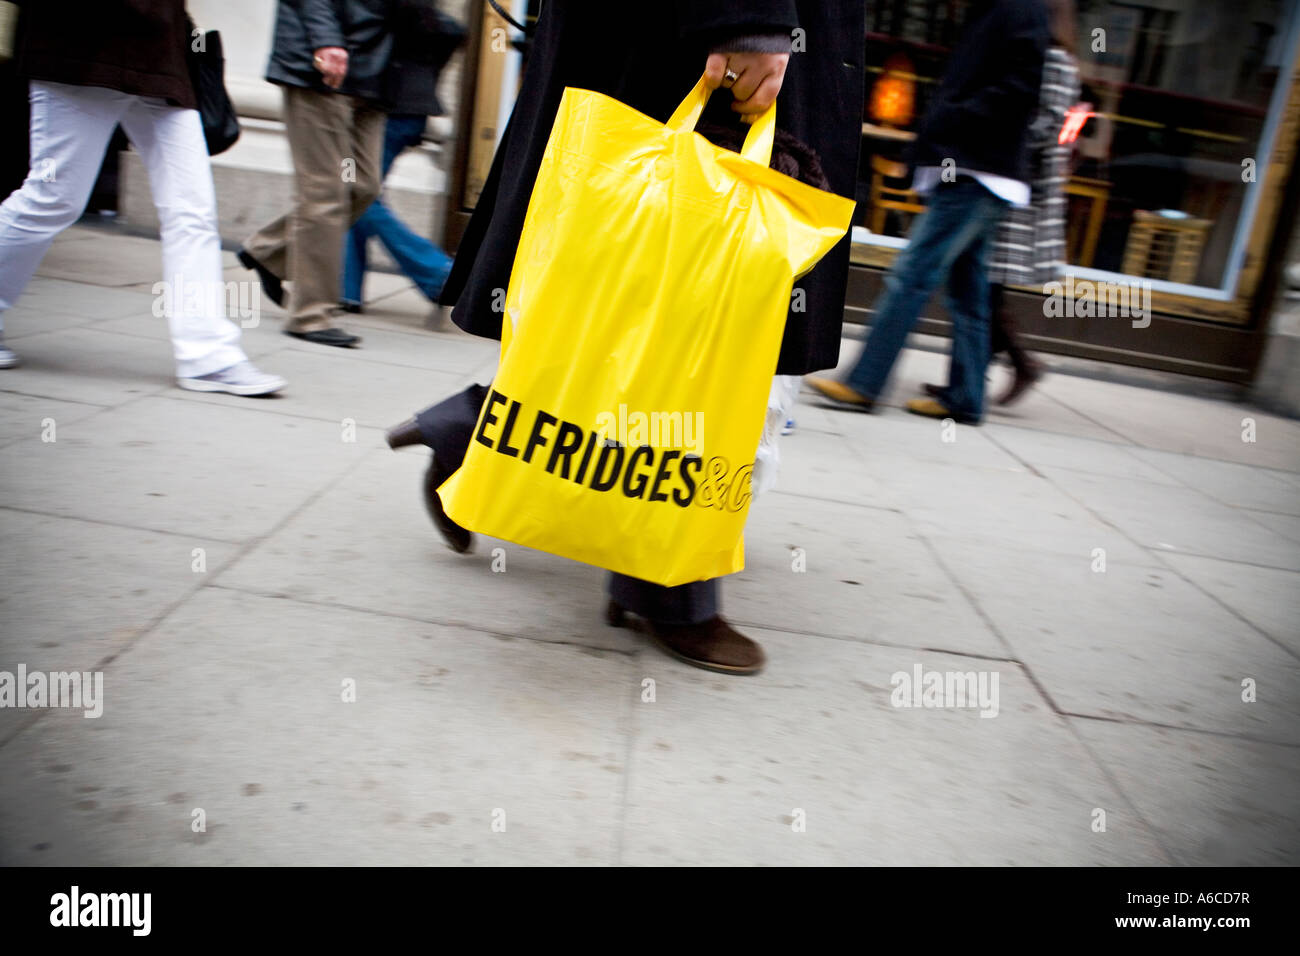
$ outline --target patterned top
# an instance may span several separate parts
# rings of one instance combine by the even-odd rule
[[[1070,145],[1058,145],[1057,140],[1067,112],[1078,100],[1080,94],[1079,73],[1073,57],[1061,48],[1052,46],[1046,54],[1038,111],[1029,133],[1032,177],[1030,206],[1010,206],[999,228],[989,259],[989,282],[1019,285],[1041,285],[1057,277],[1064,266],[1066,205],[1064,188],[1069,176]]]

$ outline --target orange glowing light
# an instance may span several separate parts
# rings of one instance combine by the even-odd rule
[[[873,88],[870,106],[870,114],[875,121],[886,126],[897,127],[907,127],[912,121],[915,109],[915,77],[911,61],[903,53],[897,53],[886,59],[881,76],[877,80]]]

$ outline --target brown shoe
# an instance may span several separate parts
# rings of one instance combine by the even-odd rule
[[[737,675],[751,675],[759,673],[765,665],[765,655],[758,644],[735,630],[718,614],[706,621],[685,625],[671,625],[640,619],[641,629],[648,633],[664,650],[684,662],[706,670]],[[611,598],[606,611],[606,620],[612,627],[630,626],[627,611]]]
[[[813,389],[830,400],[837,407],[851,408],[868,413],[873,412],[875,403],[873,399],[840,382],[831,379],[814,376],[809,376],[804,381]]]
[[[1043,370],[1041,364],[1034,363],[1017,370],[1010,386],[995,402],[998,406],[1007,406],[1018,400],[1023,394],[1043,377]]]

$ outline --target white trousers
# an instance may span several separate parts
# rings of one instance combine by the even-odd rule
[[[31,169],[22,186],[0,205],[0,316],[16,302],[56,235],[79,218],[89,199],[114,129],[120,123],[145,165],[161,228],[163,279],[171,292],[163,299],[179,377],[200,376],[229,367],[247,358],[238,344],[241,329],[227,318],[218,295],[184,294],[188,289],[220,290],[223,278],[215,195],[208,155],[198,111],[169,106],[165,101],[104,89],[33,80],[30,87],[31,123]]]

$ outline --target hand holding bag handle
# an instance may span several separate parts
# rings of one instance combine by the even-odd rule
[[[753,121],[747,134],[740,155],[763,166],[770,165],[775,133],[776,103],[770,106]],[[675,132],[694,130],[710,97],[711,93],[703,75],[696,85],[681,103],[669,119],[666,125]]]

